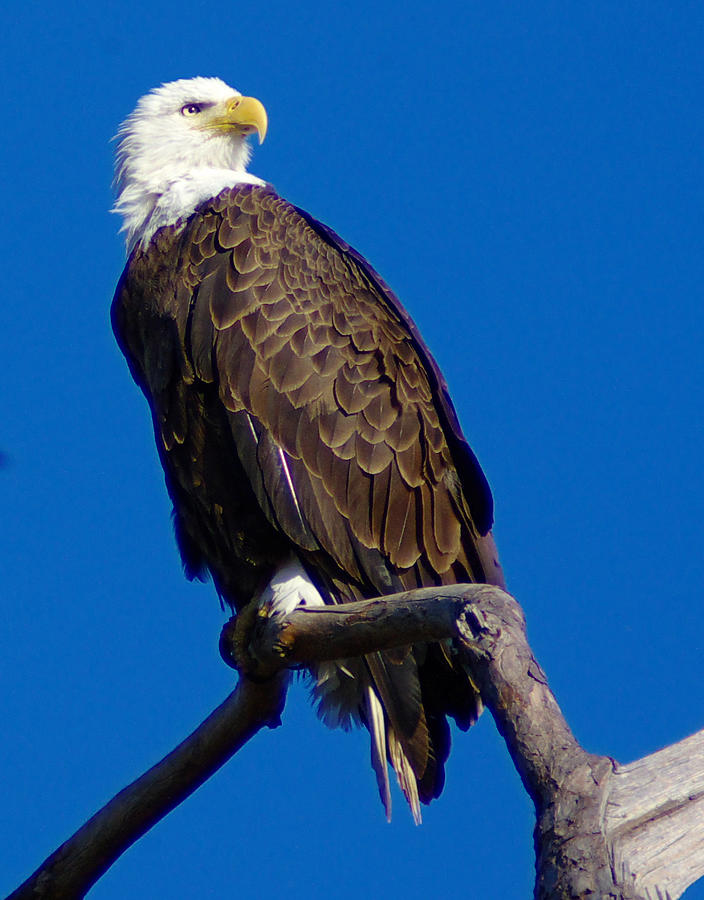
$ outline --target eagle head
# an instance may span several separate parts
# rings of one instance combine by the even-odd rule
[[[139,242],[145,245],[159,227],[173,223],[191,214],[199,203],[238,183],[264,183],[246,171],[251,152],[247,138],[255,132],[262,142],[267,130],[267,112],[259,100],[243,95],[218,78],[197,77],[166,83],[144,95],[118,130],[114,185],[117,195],[114,211],[122,215],[129,248]]]

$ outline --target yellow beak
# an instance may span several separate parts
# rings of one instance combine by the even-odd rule
[[[268,120],[265,108],[261,102],[255,98],[244,96],[236,96],[227,102],[224,114],[213,118],[207,126],[226,129],[233,128],[245,134],[256,132],[259,138],[259,143],[263,142],[267,132]]]

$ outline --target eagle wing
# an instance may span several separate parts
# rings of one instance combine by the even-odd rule
[[[491,497],[484,476],[465,443],[461,477],[450,447],[462,447],[454,429],[454,411],[428,352],[407,324],[378,276],[330,232],[273,193],[260,188],[242,188],[224,192],[189,222],[180,245],[189,253],[183,260],[183,288],[190,295],[184,349],[197,380],[217,384],[221,402],[234,418],[235,438],[267,517],[298,546],[312,550],[317,546],[344,574],[343,592],[349,578],[376,591],[388,590],[391,569],[404,587],[440,582],[461,564],[472,581],[488,576],[469,539],[487,533],[491,520]],[[249,441],[257,453],[244,449]]]

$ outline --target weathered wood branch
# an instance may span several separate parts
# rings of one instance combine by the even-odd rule
[[[161,761],[119,793],[52,854],[7,900],[76,900],[82,898],[124,851],[192,793],[213,774],[263,726],[279,726],[289,677],[283,672],[261,684],[242,678],[233,692],[196,730]]]
[[[615,900],[675,900],[704,870],[704,732],[628,766],[586,752],[574,738],[527,643],[523,611],[513,598],[499,589],[479,584],[418,590],[359,603],[312,609],[300,608],[283,618],[254,610],[226,624],[221,640],[222,656],[243,673],[238,689],[175,751],[116,797],[52,855],[8,900],[81,897],[130,844],[200,785],[263,726],[277,724],[286,694],[286,667],[354,656],[420,641],[454,638],[536,807],[536,900],[585,897]]]
[[[221,652],[228,663],[255,678],[265,678],[282,667],[360,656],[371,651],[403,646],[419,641],[440,640],[457,635],[457,620],[467,602],[466,593],[475,593],[486,586],[474,585],[455,585],[450,587],[420,589],[369,600],[324,607],[299,607],[286,617],[269,615],[266,609],[249,609],[229,621],[224,628],[220,644]]]
[[[653,900],[662,896],[662,885],[666,886],[669,896],[673,900],[681,895],[689,885],[704,875],[704,730],[629,765],[616,765],[604,817],[604,829],[611,851],[615,872],[635,872],[634,882],[638,890]]]
[[[524,614],[515,599],[498,589],[481,584],[418,590],[364,602],[322,609],[299,609],[282,619],[259,614],[249,621],[242,620],[223,634],[223,654],[236,656],[244,670],[262,677],[282,665],[341,658],[419,641],[453,636],[463,649],[467,663],[536,808],[536,898],[612,898],[616,900],[675,900],[704,870],[704,732],[626,767],[608,758],[587,753],[574,738],[526,640]]]

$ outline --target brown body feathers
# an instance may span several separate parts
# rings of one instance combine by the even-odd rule
[[[461,432],[441,374],[403,308],[372,268],[335,234],[264,187],[244,186],[226,190],[203,206],[181,226],[162,228],[146,250],[134,250],[119,284],[113,306],[113,327],[134,377],[147,396],[174,511],[177,537],[188,575],[211,573],[221,597],[236,610],[253,600],[277,568],[295,552],[326,602],[342,602],[420,586],[470,581],[504,583],[491,536],[492,502],[487,483]],[[377,752],[389,757],[405,790],[426,803],[440,792],[449,744],[448,714],[466,729],[475,718],[480,704],[470,681],[449,648],[434,645],[369,656],[361,665],[360,713],[373,735],[380,715],[386,732],[377,738]],[[375,764],[383,797],[388,790],[378,759]]]

